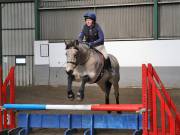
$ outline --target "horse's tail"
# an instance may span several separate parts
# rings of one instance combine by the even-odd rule
[[[115,71],[116,78],[119,82],[120,78],[120,73],[119,75],[120,70],[120,66],[118,60],[116,59],[117,58],[112,55],[112,54],[108,54],[109,57],[111,62],[111,65],[113,69],[111,69]]]

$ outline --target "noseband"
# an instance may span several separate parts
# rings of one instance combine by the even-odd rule
[[[71,61],[67,61],[67,63],[69,63],[73,64],[77,66],[77,62]]]

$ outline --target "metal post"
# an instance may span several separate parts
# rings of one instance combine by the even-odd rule
[[[40,18],[39,5],[40,5],[39,0],[35,0],[35,40],[40,40]]]
[[[150,118],[149,116],[150,124],[150,129],[153,129],[153,114],[152,99],[152,85],[150,81],[148,80],[147,84],[148,88],[146,89],[148,89],[147,93],[148,99],[148,110],[152,110],[148,113],[151,113],[149,114]],[[149,76],[153,77],[153,68],[151,64],[148,64],[148,76],[151,75]]]
[[[95,6],[96,2],[97,1],[93,0],[94,11],[96,14],[96,7]]]
[[[148,135],[148,102],[147,97],[148,99],[147,94],[147,74],[148,70],[145,64],[143,64],[142,67],[142,101],[143,107],[147,110],[143,113],[142,120],[143,118],[142,123],[143,135]]]
[[[157,41],[159,33],[158,28],[158,0],[154,0],[154,4],[153,13],[153,35],[154,39],[156,39]]]
[[[3,104],[2,99],[2,68],[0,64],[0,106],[4,105]],[[0,131],[4,130],[3,129],[3,112],[0,108]]]
[[[152,86],[152,97],[153,103],[152,101],[153,109],[153,128],[152,132],[153,130],[153,135],[157,135],[158,134],[158,130],[157,127],[158,129],[157,124],[157,98],[156,100],[157,89],[154,83]]]
[[[2,5],[0,3],[0,66],[2,66],[2,8],[1,7]]]
[[[15,73],[15,67],[12,67],[10,71],[10,81],[9,79],[10,83],[10,103],[13,104],[15,103],[15,78],[14,73],[15,75],[14,71]],[[11,129],[15,128],[15,114],[14,110],[10,110],[10,127]]]
[[[92,113],[91,118],[91,124],[90,135],[94,135],[94,115]]]

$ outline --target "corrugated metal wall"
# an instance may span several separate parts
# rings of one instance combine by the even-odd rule
[[[116,7],[118,3],[119,4],[131,4],[142,3],[147,4],[145,3],[153,2],[153,0],[41,0],[41,7],[44,8],[60,7],[61,7],[82,6],[84,7],[89,6],[99,6],[97,5],[105,6],[115,4]]]
[[[58,40],[62,40],[68,38],[76,38],[81,29],[82,23],[83,25],[83,21],[82,14],[88,10],[94,10],[97,14],[98,22],[102,27],[105,33],[106,40],[129,39],[153,39],[153,5],[154,0],[105,0],[46,0],[40,0],[41,32],[41,39]],[[180,0],[159,0],[159,29],[159,38],[180,38],[180,26],[178,22],[180,22]]]
[[[87,10],[81,9],[82,10],[73,9],[71,10],[64,10],[58,11],[60,10],[50,11],[45,11],[41,12],[41,32],[41,38],[44,39],[49,39],[54,40],[61,39],[76,38],[81,28],[83,23],[82,23],[83,21],[81,17],[81,15]]]
[[[98,17],[97,21],[101,26],[105,34],[105,38],[108,39],[115,39],[124,38],[128,39],[133,38],[151,38],[152,36],[152,7],[150,6],[146,7],[142,6],[141,7],[135,6],[132,8],[133,7],[118,8],[120,7],[110,8],[102,8],[97,10],[96,12]],[[57,40],[58,39],[62,40],[64,39],[71,38],[75,39],[79,33],[84,22],[82,15],[88,10],[86,9],[73,9],[69,10],[41,11],[41,39]]]
[[[159,7],[160,7],[159,10],[159,32],[160,32],[159,34],[160,38],[180,38],[180,0],[179,3],[174,2],[175,3],[169,4],[167,4],[161,3]],[[161,0],[163,2],[168,0]],[[172,2],[174,1],[170,1]]]
[[[26,65],[20,65],[16,66],[16,70],[15,74],[16,78],[15,77],[16,81],[16,85],[19,86],[25,86],[32,85],[33,81],[33,67],[32,69],[33,65],[33,56],[26,56]],[[5,78],[7,76],[8,72],[9,71],[11,67],[15,65],[15,56],[3,56],[3,78]]]
[[[70,0],[52,1],[42,0],[40,5],[41,27],[41,39],[57,40],[61,40],[69,38],[73,38],[73,39],[77,38],[78,34],[79,33],[84,22],[82,15],[88,10],[92,10],[96,12],[97,16],[97,21],[101,26],[105,34],[106,40],[119,39],[125,39],[148,38],[152,38],[152,30],[153,30],[152,26],[153,22],[152,21],[153,9],[152,0],[147,1],[143,0],[113,0],[109,1],[97,0],[85,0],[87,1],[82,0],[76,1]]]
[[[105,34],[105,38],[108,39],[129,39],[134,38],[132,39],[141,38],[152,38],[152,10],[153,10],[151,6],[135,6],[131,7],[125,7],[105,8],[101,8],[96,11],[98,18],[98,22],[100,23],[103,30]]]
[[[35,29],[34,31],[35,26],[34,22],[34,3],[30,2],[26,3],[7,3],[1,4],[2,8],[2,38],[3,60],[4,78],[7,74],[7,72],[10,67],[15,65],[15,56],[17,56],[22,55],[26,57],[26,65],[17,65],[16,68],[16,84],[19,85],[28,85],[32,84],[32,77],[33,57],[33,43],[35,35]]]

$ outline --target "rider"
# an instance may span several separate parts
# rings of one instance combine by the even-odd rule
[[[111,63],[107,53],[105,49],[104,42],[104,34],[101,28],[97,22],[96,24],[96,14],[93,12],[88,12],[84,14],[85,21],[85,25],[84,25],[82,30],[79,35],[78,40],[81,43],[83,43],[83,40],[85,36],[85,41],[87,45],[91,48],[96,48],[98,51],[102,53],[105,59],[105,69],[106,67],[109,71],[111,68]]]

